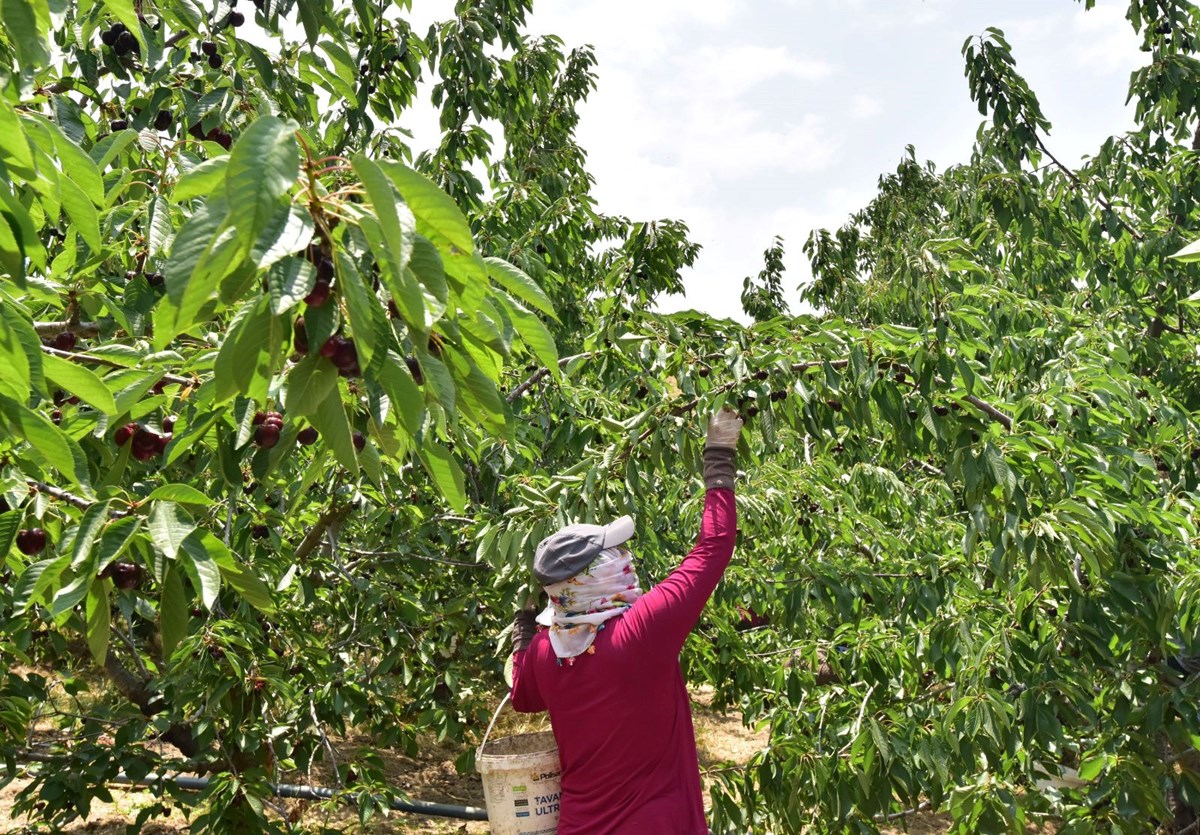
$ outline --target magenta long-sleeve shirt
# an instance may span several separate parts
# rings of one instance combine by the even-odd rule
[[[679,662],[679,652],[732,557],[736,531],[735,493],[725,488],[707,491],[699,541],[679,566],[663,581],[642,596],[626,613],[609,621],[594,641],[595,654],[579,656],[573,665],[559,665],[546,631],[539,631],[527,649],[514,654],[512,702],[518,712],[549,711],[562,767],[559,835],[708,835],[689,699]]]

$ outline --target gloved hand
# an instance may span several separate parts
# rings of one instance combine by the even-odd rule
[[[736,472],[734,457],[743,422],[736,412],[726,407],[714,414],[709,422],[704,458],[704,478],[706,489],[733,489]]]
[[[707,435],[706,448],[718,447],[736,449],[743,425],[743,421],[736,412],[728,407],[723,407],[710,418]]]

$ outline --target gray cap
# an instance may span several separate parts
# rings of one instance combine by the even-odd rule
[[[538,582],[544,586],[564,581],[584,571],[604,549],[616,546],[629,540],[634,535],[634,522],[631,516],[626,515],[606,525],[582,524],[570,525],[541,541],[537,547],[533,564],[533,573]]]

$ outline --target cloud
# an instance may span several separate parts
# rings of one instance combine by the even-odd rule
[[[731,99],[743,95],[758,85],[774,80],[815,81],[827,78],[834,72],[834,67],[827,62],[800,57],[779,46],[771,47],[749,44],[737,45],[706,45],[676,58],[673,64],[688,81],[686,87],[713,100]]]
[[[1076,13],[1072,28],[1074,34],[1068,54],[1075,65],[1081,69],[1100,75],[1117,75],[1126,76],[1135,67],[1141,64],[1143,56],[1138,50],[1138,40],[1120,9],[1114,6],[1098,6],[1089,11]]]
[[[877,99],[868,95],[862,94],[856,94],[851,101],[850,114],[852,118],[862,120],[869,119],[880,115],[884,112],[884,108],[881,102]]]

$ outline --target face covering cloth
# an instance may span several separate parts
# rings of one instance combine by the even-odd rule
[[[643,594],[629,551],[622,548],[610,548],[602,551],[584,571],[564,581],[543,587],[549,596],[549,605],[537,618],[538,622],[548,627],[551,645],[559,659],[571,659],[592,651],[592,644],[605,622],[620,615],[634,604]]]

